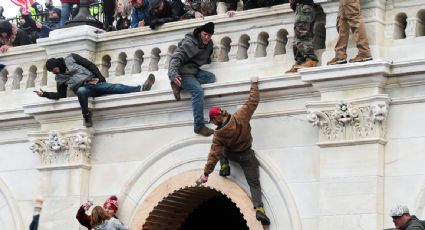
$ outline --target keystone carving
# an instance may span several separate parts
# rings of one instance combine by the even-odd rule
[[[379,103],[372,105],[358,106],[360,107],[354,106],[350,103],[341,102],[336,104],[336,108],[334,110],[314,111],[309,111],[308,120],[311,124],[320,128],[320,141],[333,141],[356,140],[375,138],[384,138],[385,130],[385,123],[388,113],[388,111],[386,103]]]
[[[44,137],[40,137],[33,140],[30,148],[32,151],[40,156],[40,164],[43,166],[48,166],[72,164],[88,164],[90,160],[92,135],[91,133],[85,131],[73,132],[69,133],[61,132],[56,130],[52,130]]]

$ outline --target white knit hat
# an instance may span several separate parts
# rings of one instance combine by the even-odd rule
[[[397,205],[393,207],[390,211],[390,216],[393,217],[399,217],[403,215],[404,214],[409,213],[409,210],[407,206],[406,205],[402,205],[398,204]]]

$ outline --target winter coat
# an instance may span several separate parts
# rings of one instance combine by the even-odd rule
[[[77,212],[76,218],[81,225],[87,228],[90,230],[92,229],[91,224],[91,216],[87,215],[85,210],[84,209],[81,205]]]
[[[64,60],[66,67],[66,71],[63,73],[56,74],[55,79],[57,83],[57,92],[44,92],[42,96],[50,99],[54,99],[65,98],[68,87],[76,93],[79,87],[84,85],[85,83],[93,78],[99,78],[99,82],[105,82],[105,79],[100,72],[96,66],[91,62],[77,54],[72,53],[65,57]]]
[[[193,32],[186,34],[184,38],[178,44],[178,46],[171,58],[168,73],[170,80],[174,80],[175,77],[183,75],[194,75],[198,73],[200,66],[211,63],[211,59],[210,57],[213,51],[213,44],[212,39],[206,46],[199,40],[198,33]]]
[[[129,16],[116,16],[114,20],[113,25],[114,26],[116,30],[120,30],[127,29],[130,27],[131,20]]]
[[[208,16],[215,15],[217,14],[216,10],[217,6],[216,4],[216,0],[203,0],[199,1],[193,0],[186,0],[185,3],[185,11],[187,12],[185,15],[186,18],[194,18],[195,16],[195,12],[199,12],[204,16]]]
[[[117,219],[112,217],[111,219],[105,221],[103,224],[95,226],[94,229],[97,230],[129,230],[129,228],[125,226]]]
[[[258,82],[252,82],[251,84],[250,95],[246,103],[241,107],[231,116],[229,121],[221,127],[218,127],[214,133],[213,139],[207,162],[204,169],[204,174],[208,175],[212,173],[223,151],[229,152],[236,155],[239,152],[243,152],[251,148],[252,144],[252,140],[250,121],[253,114],[258,106],[260,97],[259,96]]]
[[[149,26],[150,25],[149,6],[149,2],[148,0],[144,0],[143,3],[142,7],[138,8],[134,7],[132,8],[131,17],[131,28],[137,28],[140,21],[144,20],[144,24],[145,26]]]
[[[157,26],[160,26],[165,23],[170,22],[177,21],[181,19],[185,12],[184,9],[184,4],[179,0],[166,1],[160,0],[151,0],[150,3],[150,8],[149,13],[151,21],[150,28],[155,30]],[[162,2],[165,4],[163,10],[159,12],[155,12],[155,8]]]
[[[418,218],[414,215],[412,215],[410,220],[406,223],[407,224],[399,229],[401,230],[425,230],[425,227]]]

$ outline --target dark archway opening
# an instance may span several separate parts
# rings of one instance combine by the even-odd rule
[[[200,229],[207,230],[214,230],[218,229],[225,230],[247,230],[249,229],[240,211],[236,206],[229,198],[224,195],[218,195],[207,200],[194,210],[189,216],[183,224],[181,230],[196,230]]]

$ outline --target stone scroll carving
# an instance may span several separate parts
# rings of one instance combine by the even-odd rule
[[[335,109],[322,111],[318,110],[308,111],[308,121],[314,125],[320,128],[320,142],[344,141],[368,139],[376,138],[374,139],[384,138],[386,121],[388,113],[387,104],[383,102],[370,105],[359,106],[355,106],[350,103],[341,102],[336,104]]]
[[[40,162],[41,166],[67,165],[82,164],[89,164],[90,160],[91,150],[92,134],[88,131],[81,130],[69,132],[61,132],[56,130],[52,130],[46,135],[37,135],[37,138],[34,138],[30,147],[32,151],[40,156]]]

